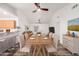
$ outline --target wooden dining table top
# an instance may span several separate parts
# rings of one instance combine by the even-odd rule
[[[40,45],[38,44],[50,45],[53,43],[53,39],[51,39],[48,37],[43,35],[37,36],[39,35],[33,35],[28,39],[26,40],[26,44],[35,45],[33,44],[37,44]]]

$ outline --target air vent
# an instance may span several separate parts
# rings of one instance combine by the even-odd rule
[[[72,8],[73,9],[75,9],[78,5],[79,4],[75,4]]]

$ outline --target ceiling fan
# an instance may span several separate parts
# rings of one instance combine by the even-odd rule
[[[32,12],[34,13],[40,10],[44,11],[48,11],[48,8],[42,8],[40,7],[40,3],[34,3],[34,5],[38,8]]]

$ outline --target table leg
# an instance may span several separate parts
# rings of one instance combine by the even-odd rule
[[[45,48],[46,47],[42,46],[42,49],[44,56],[46,55]]]
[[[35,45],[33,50],[33,54],[31,55],[35,56],[36,54],[36,56],[41,55],[42,57],[42,55],[46,56],[46,50],[44,45]]]
[[[34,45],[33,56],[34,56],[36,52],[37,47],[35,46]]]

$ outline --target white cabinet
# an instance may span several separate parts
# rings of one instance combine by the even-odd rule
[[[76,53],[79,54],[79,38],[75,37],[67,36],[63,36],[63,46],[67,49],[72,53]]]

